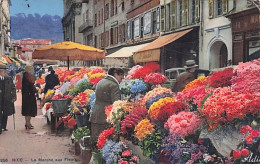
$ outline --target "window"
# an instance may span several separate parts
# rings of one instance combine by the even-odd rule
[[[118,11],[117,8],[118,10],[117,5],[117,0],[115,0],[115,15],[116,15]]]
[[[122,11],[126,10],[125,9],[125,6],[123,1],[122,3]]]
[[[215,17],[220,16],[227,13],[228,5],[228,0],[209,0],[209,18],[211,18]]]
[[[97,26],[97,14],[95,14],[95,19],[94,22],[95,20],[94,24],[96,28]]]
[[[110,31],[110,45],[113,45],[114,44],[114,40],[112,39],[114,39],[113,34],[114,36],[113,28],[111,28]]]
[[[98,13],[98,25],[100,25],[100,24],[101,20],[100,22],[101,17],[100,14],[100,10]]]
[[[106,4],[105,7],[105,12],[104,19],[107,20],[109,16],[109,4]]]
[[[151,16],[151,12],[149,12],[145,14],[143,18],[144,20],[144,24],[143,31],[144,35],[151,33],[151,18],[152,20]]]
[[[115,27],[114,30],[114,44],[118,44],[118,27]]]
[[[181,25],[184,26],[186,26],[188,21],[188,0],[182,0],[182,21]]]
[[[106,42],[105,45],[106,47],[109,46],[109,31],[106,31],[105,38]]]
[[[165,7],[163,6],[161,6],[161,31],[165,31]]]
[[[196,7],[195,4],[195,0],[192,0],[191,13],[191,23],[195,23],[195,11]]]
[[[133,38],[139,37],[140,35],[140,29],[139,18],[137,18],[133,21],[134,25],[133,28],[134,26],[133,30],[134,28],[134,37]]]
[[[183,6],[182,1],[179,1],[179,10],[180,8],[179,13],[179,25],[182,26],[182,17],[183,8],[182,4]]]
[[[170,25],[171,29],[177,28],[176,27],[176,1],[175,0],[171,2],[170,7],[170,23],[171,27]]]
[[[157,12],[155,11],[153,11],[152,16],[152,34],[155,34],[157,31]]]
[[[103,7],[101,10],[101,24],[103,24],[103,14],[104,16],[103,11]]]
[[[127,40],[131,39],[131,22],[129,20],[127,23]]]
[[[122,37],[122,42],[125,42],[125,24],[123,24],[121,28],[122,34],[121,39]]]
[[[111,0],[111,17],[114,16],[114,0]]]
[[[145,18],[141,17],[140,28],[140,37],[143,38],[144,24],[144,19]]]

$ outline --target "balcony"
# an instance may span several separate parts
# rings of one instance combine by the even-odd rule
[[[82,33],[88,29],[93,27],[93,21],[88,20],[82,24],[79,28],[79,33]]]

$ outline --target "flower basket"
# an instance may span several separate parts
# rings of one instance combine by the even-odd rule
[[[60,99],[56,100],[51,100],[54,113],[66,113],[71,102],[71,99]]]

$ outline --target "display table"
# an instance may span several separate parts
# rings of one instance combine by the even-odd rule
[[[53,113],[52,111],[51,115],[52,119],[51,117],[51,122],[52,128],[55,130],[56,136],[58,132],[58,127],[62,124],[63,120],[61,118],[66,116],[69,114],[67,113]]]

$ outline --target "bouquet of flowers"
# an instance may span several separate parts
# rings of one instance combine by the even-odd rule
[[[140,160],[138,156],[135,156],[133,155],[131,150],[124,148],[123,147],[122,153],[119,154],[119,158],[117,162],[119,164],[137,164],[139,161]]]
[[[60,72],[58,70],[58,73],[56,69],[56,73],[58,74],[59,80],[60,82],[64,82],[65,79],[68,79],[68,75],[69,76],[75,73],[74,71],[70,71]]]
[[[233,76],[231,80],[232,84],[232,87],[233,91],[245,93],[260,93],[260,59],[258,59],[251,62],[243,63],[239,63],[239,65],[235,68],[234,69],[234,74],[237,76]]]
[[[68,120],[68,127],[71,128],[75,128],[73,127],[77,124],[75,119],[72,117]]]
[[[188,83],[185,87],[182,92],[184,93],[194,88],[196,88],[203,85],[206,85],[207,79],[205,76],[202,76]]]
[[[109,140],[105,143],[104,147],[100,150],[102,154],[103,159],[106,161],[106,164],[110,164],[114,163],[118,161],[118,156],[121,151],[122,153],[122,147],[121,143],[115,142],[111,140]]]
[[[207,151],[206,147],[202,145],[197,144],[193,144],[188,142],[179,136],[175,134],[171,134],[162,140],[162,148],[161,155],[162,157],[166,157],[164,163],[184,163],[188,164],[199,163],[206,163],[204,160],[203,156],[206,155]]]
[[[98,83],[99,81],[103,79],[104,78],[95,78],[93,79],[92,79],[88,82],[93,85],[94,85]]]
[[[227,123],[229,123],[233,122],[237,120],[241,120],[245,119],[249,115],[253,115],[257,114],[260,110],[260,96],[258,95],[247,93],[234,92],[230,87],[226,87],[222,88],[217,88],[213,93],[213,95],[206,99],[205,103],[203,108],[199,110],[200,114],[206,118],[206,121],[209,127],[208,129],[210,130],[215,129],[219,126],[223,126]]]
[[[73,136],[74,136],[76,140],[80,140],[82,137],[90,135],[90,131],[87,126],[83,126],[85,127],[80,127],[73,131]]]
[[[204,85],[203,85],[191,89],[184,92],[178,92],[177,95],[176,99],[179,101],[181,101],[188,105],[190,105],[190,108],[194,107],[192,106],[195,105],[196,107],[196,111],[197,109],[197,108],[201,108],[202,103],[205,98],[209,95],[211,95],[214,90],[214,88],[208,88]]]
[[[72,101],[74,102],[72,103],[78,103],[79,105],[79,106],[83,107],[88,105],[89,101],[89,98],[87,93],[83,92],[79,93],[76,97],[74,97]]]
[[[136,133],[135,132],[136,139],[137,137],[140,141],[142,140],[149,134],[153,133],[154,131],[154,125],[152,125],[148,119],[143,119],[143,120],[139,122],[137,126],[136,126],[134,130]]]
[[[234,76],[233,69],[234,68],[227,68],[222,71],[218,71],[213,73],[212,75],[207,78],[207,82],[209,85],[210,86],[215,88],[222,87],[230,86],[232,84],[231,81],[232,77]]]
[[[120,122],[121,126],[121,130],[122,134],[131,134],[134,130],[135,127],[138,123],[140,121],[145,117],[147,113],[147,109],[145,108],[140,107],[136,107],[135,111],[132,112],[124,117],[124,119]]]
[[[233,158],[235,163],[241,163],[259,162],[259,159],[256,157],[260,155],[260,131],[259,127],[256,126],[252,127],[248,125],[245,125],[240,128],[241,135],[242,133],[244,137],[244,138],[241,144],[238,145],[238,149],[232,151],[232,155],[231,155]],[[257,125],[257,122],[256,121],[252,121],[255,122]]]
[[[92,74],[89,76],[89,80],[91,80],[97,78],[104,78],[105,77],[105,73],[94,73],[96,74]]]
[[[101,147],[102,149],[103,147],[107,141],[108,141],[110,136],[114,134],[114,129],[115,131],[114,127],[107,129],[101,132],[99,135],[97,143],[97,147],[100,151]]]
[[[175,101],[175,99],[174,98],[166,97],[164,98],[162,98],[155,102],[151,105],[148,111],[149,118],[154,121],[159,121],[163,122],[167,120],[169,116],[170,116],[174,113],[176,113],[179,111],[173,111],[173,105]]]
[[[173,94],[170,89],[165,88],[161,87],[156,87],[158,88],[155,88],[147,93],[146,94],[143,99],[143,102],[147,109],[149,109],[153,102],[157,101],[161,98],[168,97],[172,97]]]
[[[166,122],[171,115],[176,114],[181,111],[185,110],[186,106],[181,102],[176,102],[174,98],[173,98],[165,97],[167,98],[163,98],[158,101],[153,103],[150,108],[148,112],[149,117],[154,121]]]
[[[70,84],[72,85],[76,84],[80,79],[81,81],[81,78],[77,76],[74,76],[74,77],[70,79]]]
[[[162,84],[166,82],[167,81],[167,77],[160,73],[151,73],[147,75],[146,75],[144,79],[144,82],[154,85]]]
[[[131,68],[132,69],[128,71],[128,74],[125,79],[127,80],[132,79],[133,79],[133,75],[140,69],[143,67],[139,65],[135,65],[135,66]]]
[[[40,84],[41,85],[45,83],[45,79],[43,78],[38,78],[35,82],[36,84]]]
[[[132,75],[132,78],[139,79],[144,79],[145,76],[149,74],[160,70],[160,65],[156,63],[152,62],[150,63],[149,63],[145,65],[141,68],[136,71],[135,74]]]
[[[45,99],[51,98],[53,96],[54,92],[54,90],[48,90],[46,94],[45,95]]]
[[[173,134],[178,135],[182,137],[184,137],[188,135],[194,134],[197,129],[199,129],[202,122],[202,121],[199,117],[199,116],[192,112],[188,112],[182,111],[175,115],[175,114],[171,116],[170,117],[164,125],[165,129],[169,129],[170,134]]]
[[[77,93],[83,92],[87,89],[91,89],[91,86],[88,81],[83,81],[85,82],[82,82],[78,85],[73,86],[73,88],[69,89],[69,95],[75,96],[79,94]]]

